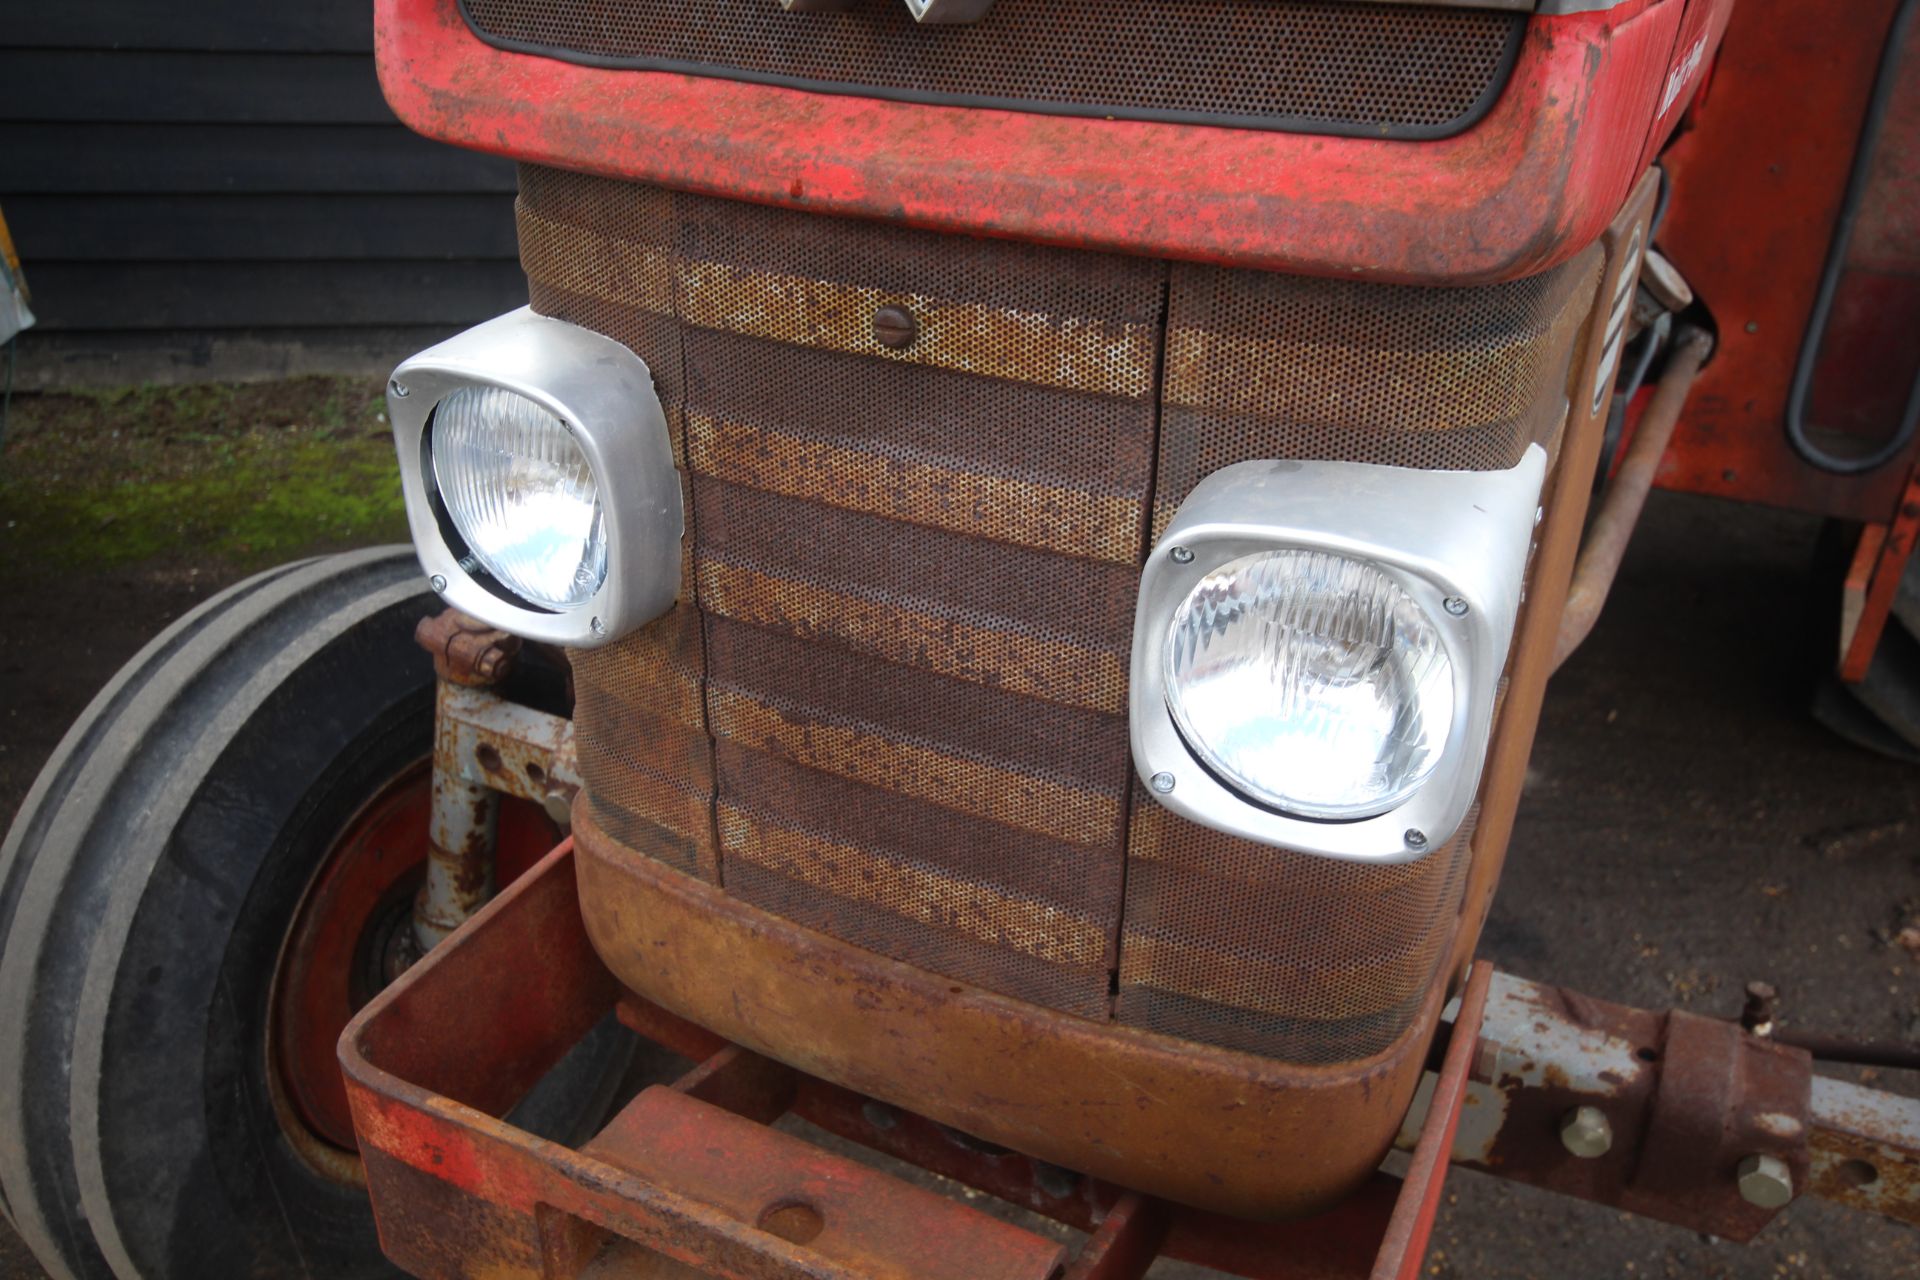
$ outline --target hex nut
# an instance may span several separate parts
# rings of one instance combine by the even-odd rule
[[[1773,1155],[1750,1155],[1741,1161],[1737,1170],[1737,1182],[1741,1197],[1750,1204],[1763,1209],[1778,1209],[1789,1203],[1794,1197],[1791,1170],[1785,1162]]]
[[[1605,1155],[1611,1148],[1613,1137],[1610,1124],[1605,1114],[1596,1107],[1589,1105],[1582,1105],[1568,1112],[1561,1121],[1560,1134],[1563,1145],[1575,1158],[1592,1159]]]

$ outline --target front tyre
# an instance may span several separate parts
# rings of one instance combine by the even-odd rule
[[[409,548],[389,548],[304,562],[260,575],[203,604],[144,649],[84,713],[40,775],[0,854],[0,1184],[20,1234],[53,1275],[81,1280],[245,1276],[363,1277],[394,1274],[380,1253],[350,1136],[333,1104],[336,1025],[379,986],[390,933],[400,928],[425,850],[425,759],[432,746],[433,669],[412,638],[417,621],[436,607]],[[614,1044],[591,1041],[550,1079],[546,1111],[599,1112],[625,1061]],[[555,834],[536,810],[503,813],[501,882],[549,846]]]

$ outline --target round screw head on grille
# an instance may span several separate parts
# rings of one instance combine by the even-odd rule
[[[875,339],[882,345],[891,349],[904,349],[912,345],[918,335],[918,322],[907,308],[895,305],[888,305],[877,309],[873,319],[873,331]]]

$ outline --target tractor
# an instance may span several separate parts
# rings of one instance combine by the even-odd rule
[[[0,1187],[21,1237],[61,1280],[234,1276],[1136,1280],[1163,1257],[1257,1280],[1419,1276],[1449,1167],[1457,1165],[1743,1242],[1802,1196],[1920,1224],[1920,1101],[1813,1071],[1856,1050],[1778,1026],[1760,988],[1741,1019],[1615,1005],[1477,961],[1549,679],[1594,626],[1650,488],[1683,490],[1826,516],[1834,593],[1815,715],[1870,748],[1920,755],[1920,40],[1908,0],[376,0],[378,70],[394,112],[427,138],[514,158],[527,304],[402,361],[386,391],[413,544],[289,564],[225,590],[162,633],[96,698],[45,769],[0,852]]]

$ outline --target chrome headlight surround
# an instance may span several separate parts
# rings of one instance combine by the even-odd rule
[[[1214,472],[1193,489],[1154,548],[1143,571],[1132,647],[1130,705],[1131,750],[1139,776],[1160,804],[1199,824],[1260,843],[1354,862],[1395,863],[1414,861],[1453,838],[1474,801],[1490,735],[1495,697],[1516,622],[1546,464],[1546,452],[1534,444],[1516,467],[1504,472],[1431,471],[1360,463],[1281,461],[1249,461]],[[1207,575],[1243,557],[1279,550],[1323,551],[1360,561],[1382,572],[1428,616],[1441,638],[1453,673],[1453,714],[1438,760],[1424,782],[1401,802],[1373,817],[1324,821],[1288,814],[1256,802],[1211,772],[1182,738],[1169,707],[1163,658],[1175,612]]]
[[[387,397],[410,529],[421,564],[434,588],[450,605],[484,622],[528,639],[582,648],[600,647],[665,612],[678,596],[684,516],[681,491],[664,414],[646,364],[629,348],[599,333],[522,308],[483,323],[404,361],[390,378]],[[490,387],[518,394],[557,418],[592,469],[606,529],[607,569],[599,587],[585,602],[561,612],[515,597],[457,548],[459,537],[439,498],[430,455],[433,412],[448,395],[463,388]]]

